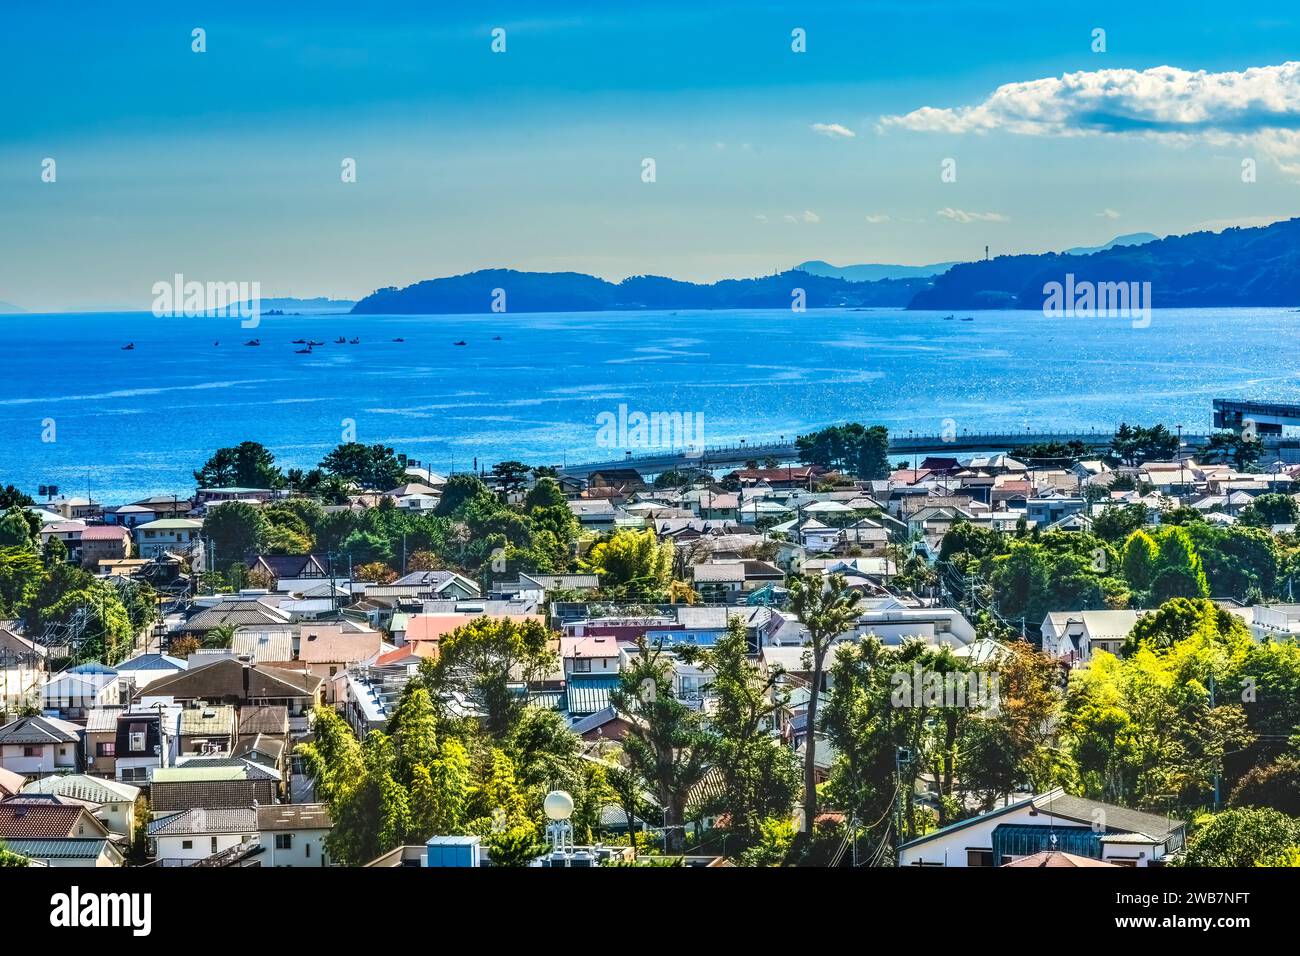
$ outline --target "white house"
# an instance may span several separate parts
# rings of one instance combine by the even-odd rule
[[[1047,615],[1042,624],[1043,649],[1046,654],[1073,663],[1088,663],[1097,649],[1118,655],[1137,620],[1145,612],[1133,610],[1106,610],[1101,611],[1052,612]]]
[[[0,713],[15,713],[26,700],[34,698],[47,669],[48,649],[24,636],[16,631],[16,625],[8,626],[0,625]]]
[[[946,826],[899,846],[899,866],[942,867],[995,867],[1044,851],[1061,851],[1125,866],[1144,867],[1163,864],[1169,856],[1180,851],[1184,844],[1186,822],[1065,794],[1059,787],[1039,796],[1025,796],[981,815]]]
[[[190,866],[213,855],[239,845],[255,841],[257,832],[257,809],[250,808],[196,808],[159,814],[147,827],[154,859],[162,866]]]
[[[582,677],[618,675],[622,665],[622,655],[615,636],[590,636],[586,637],[561,637],[561,654],[566,681],[577,675]]]
[[[129,697],[129,688],[122,682],[116,669],[100,663],[89,663],[69,668],[63,671],[43,685],[40,693],[41,707],[44,712],[67,719],[82,719],[94,708],[115,707],[123,705]]]
[[[310,803],[273,805],[258,807],[256,812],[258,839],[262,847],[262,865],[272,867],[323,867],[329,865],[324,842],[332,827],[332,822],[326,805]]]
[[[201,567],[202,558],[201,521],[184,518],[172,518],[145,522],[136,526],[134,532],[138,554],[141,558],[154,559],[168,552],[181,553],[192,550],[195,562]]]
[[[40,716],[28,716],[16,720],[0,728],[0,767],[30,777],[60,772],[71,772],[79,769],[79,750],[82,733],[81,726],[57,718]]]

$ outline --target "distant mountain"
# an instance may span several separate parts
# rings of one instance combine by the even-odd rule
[[[542,273],[489,269],[456,276],[426,280],[401,289],[394,287],[378,290],[357,303],[352,311],[357,314],[462,314],[491,313],[496,289],[505,291],[504,310],[511,312],[568,312],[683,309],[790,309],[795,289],[804,289],[806,307],[903,307],[933,280],[925,278],[891,279],[863,284],[796,271],[750,279],[729,279],[710,284],[698,284],[654,276],[637,276],[615,283],[581,273]]]
[[[836,266],[821,260],[810,260],[802,263],[794,267],[796,271],[802,271],[817,276],[839,278],[854,282],[867,282],[885,279],[928,278],[946,271],[956,262],[947,262],[916,266],[880,264],[865,264]]]
[[[27,310],[11,303],[0,301],[0,314],[25,314]]]
[[[1107,250],[1120,246],[1135,246],[1154,241],[1160,238],[1154,234],[1146,232],[1140,232],[1116,237],[1104,245],[1091,247],[1075,247],[1061,251],[1063,255],[1086,255]]]
[[[908,308],[945,310],[995,308],[1041,309],[1046,295],[1043,288],[1048,282],[1064,283],[1067,274],[1073,274],[1075,282],[1151,282],[1151,303],[1155,308],[1226,306],[1300,306],[1300,219],[1292,219],[1257,228],[1230,228],[1218,233],[1202,232],[1159,239],[1140,245],[1120,245],[1088,255],[1048,254],[1010,256],[956,265],[916,295]]]

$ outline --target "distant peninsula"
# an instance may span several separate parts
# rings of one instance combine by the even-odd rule
[[[1262,226],[1157,238],[1148,232],[1121,236],[1101,247],[1085,247],[1058,253],[1001,256],[991,259],[923,267],[866,266],[837,268],[817,261],[802,264],[814,270],[845,271],[852,269],[936,269],[933,274],[854,281],[841,275],[820,275],[798,268],[767,276],[702,284],[655,276],[633,276],[616,283],[577,272],[545,273],[490,269],[378,290],[355,303],[353,314],[451,314],[678,310],[789,309],[800,289],[806,308],[905,308],[919,310],[1042,309],[1045,283],[1062,282],[1067,274],[1094,282],[1150,282],[1155,307],[1271,307],[1300,305],[1300,218]],[[502,289],[506,300],[493,310]]]

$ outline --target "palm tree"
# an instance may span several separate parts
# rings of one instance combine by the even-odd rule
[[[832,574],[823,579],[810,575],[795,577],[790,584],[791,605],[797,617],[808,631],[807,644],[810,648],[812,660],[812,678],[807,710],[804,773],[804,831],[810,836],[817,811],[817,798],[815,772],[816,724],[818,702],[827,654],[834,639],[851,627],[858,617],[858,605],[861,599],[860,592],[850,590],[843,574]]]

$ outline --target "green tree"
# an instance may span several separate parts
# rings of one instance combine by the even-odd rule
[[[668,853],[680,853],[684,847],[687,806],[692,790],[704,777],[714,752],[716,738],[704,729],[701,714],[674,698],[672,666],[659,647],[651,647],[641,638],[635,655],[622,671],[619,686],[611,692],[611,701],[619,714],[627,719],[630,726],[623,740],[623,751],[631,770],[656,796],[664,813],[665,847]]]
[[[888,447],[888,430],[880,425],[868,427],[855,423],[841,426],[835,426],[797,437],[796,444],[801,462],[844,472],[864,480],[881,480],[889,476]]]
[[[1124,578],[1135,593],[1145,594],[1150,591],[1157,570],[1159,549],[1154,540],[1145,532],[1139,529],[1128,535],[1123,547],[1121,561]]]
[[[525,697],[514,692],[512,683],[537,680],[553,666],[557,657],[551,647],[551,634],[541,622],[531,619],[522,622],[506,618],[479,617],[456,629],[441,641],[438,657],[430,675],[430,687],[436,704],[454,693],[461,694],[475,705],[487,733],[499,741],[509,739],[525,707]]]
[[[609,590],[633,600],[658,596],[670,583],[675,551],[671,542],[659,542],[652,528],[641,531],[624,529],[613,532],[610,537],[595,544],[589,551],[583,566],[586,571],[597,575],[603,589]]]
[[[2,841],[0,841],[0,868],[16,868],[27,867],[31,865],[31,861],[26,857],[8,850]]]
[[[273,454],[258,442],[246,441],[237,446],[218,449],[193,476],[200,488],[240,487],[274,489],[283,487],[285,483],[284,477],[276,466]]]
[[[1151,588],[1154,600],[1161,603],[1175,597],[1208,597],[1210,592],[1201,557],[1187,529],[1179,526],[1168,526],[1160,529],[1155,538],[1158,550]]]
[[[402,484],[405,478],[405,467],[392,448],[379,444],[366,445],[356,442],[349,442],[338,446],[321,461],[320,468],[330,477],[367,489],[387,490]]]
[[[267,524],[258,507],[246,502],[232,501],[210,508],[203,524],[203,534],[211,543],[213,551],[213,566],[220,569],[228,569],[236,565],[242,566],[248,558],[262,550],[267,534]]]
[[[779,669],[766,674],[749,658],[749,645],[743,620],[734,616],[728,619],[727,631],[707,654],[703,663],[714,673],[709,687],[715,704],[710,715],[710,730],[718,736],[714,761],[723,785],[715,809],[730,816],[731,827],[747,841],[759,838],[761,825],[769,818],[788,816],[798,788],[798,772],[792,752],[767,730],[773,714],[783,707],[788,696],[781,689]]]
[[[1197,821],[1197,828],[1188,841],[1185,854],[1175,864],[1188,867],[1246,867],[1271,864],[1290,847],[1300,844],[1300,820],[1272,809],[1260,808],[1239,808],[1227,810]]]
[[[844,575],[832,574],[824,579],[812,576],[795,577],[790,584],[791,608],[808,633],[806,642],[811,658],[811,689],[806,714],[806,735],[803,792],[804,832],[811,834],[817,814],[816,755],[817,712],[827,655],[834,640],[852,627],[859,614],[860,592],[850,590]]]

